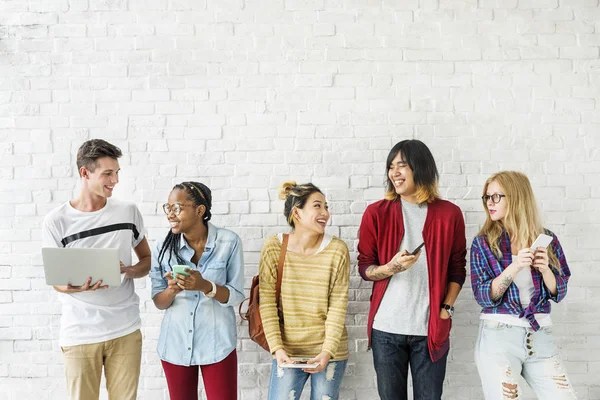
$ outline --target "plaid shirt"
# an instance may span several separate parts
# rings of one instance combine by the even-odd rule
[[[554,272],[557,284],[557,295],[553,296],[543,282],[542,274],[533,268],[531,270],[534,288],[534,293],[528,307],[524,309],[521,304],[517,285],[512,283],[501,299],[494,302],[491,298],[491,289],[492,281],[504,271],[512,262],[512,255],[509,234],[504,230],[499,240],[499,246],[502,256],[501,260],[498,260],[491,250],[485,235],[479,235],[473,240],[470,255],[471,282],[476,301],[483,307],[482,313],[495,314],[509,314],[526,318],[535,332],[540,328],[535,318],[535,313],[550,313],[550,299],[557,303],[565,297],[570,273],[562,248],[555,234],[545,229],[545,233],[554,237],[550,247],[556,255],[559,262],[562,275],[558,275]]]

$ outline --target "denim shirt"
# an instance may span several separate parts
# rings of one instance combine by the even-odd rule
[[[171,306],[166,309],[162,323],[157,348],[160,359],[170,363],[184,366],[213,364],[226,358],[236,347],[237,339],[235,307],[243,301],[244,269],[242,243],[237,234],[226,229],[218,228],[209,222],[207,243],[197,266],[191,262],[194,252],[182,235],[179,247],[179,253],[190,269],[197,269],[204,278],[229,289],[229,298],[227,303],[223,304],[216,300],[208,298],[200,291],[185,290],[177,294]],[[152,298],[167,288],[168,284],[164,274],[172,269],[172,265],[178,265],[174,253],[169,264],[169,254],[165,254],[161,263],[158,262],[158,255],[165,239],[156,242],[152,252],[152,261],[150,275],[152,283]]]

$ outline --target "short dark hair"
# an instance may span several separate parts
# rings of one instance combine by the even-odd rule
[[[386,191],[385,198],[389,200],[396,200],[399,196],[396,192],[393,184],[389,178],[388,174],[392,163],[395,157],[400,153],[413,172],[415,184],[417,188],[417,192],[416,196],[419,203],[427,202],[428,203],[432,202],[440,197],[438,190],[439,175],[434,157],[428,147],[422,142],[416,139],[399,141],[390,151],[387,157],[386,164]]]
[[[122,156],[122,151],[114,145],[102,139],[92,139],[83,143],[79,148],[77,154],[77,163],[78,171],[83,167],[84,167],[93,173],[97,165],[97,159],[105,157],[109,157],[116,160]]]

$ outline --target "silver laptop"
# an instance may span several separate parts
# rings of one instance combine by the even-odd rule
[[[42,248],[42,255],[45,273],[46,284],[50,285],[63,286],[69,284],[75,286],[79,286],[85,284],[86,280],[91,277],[93,284],[102,279],[102,285],[107,285],[110,287],[117,287],[121,285],[121,276],[120,269],[119,250],[115,248],[106,248],[102,249],[90,248]]]

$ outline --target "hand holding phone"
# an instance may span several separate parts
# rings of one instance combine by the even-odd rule
[[[534,258],[532,263],[532,267],[536,268],[540,273],[544,273],[550,270],[549,265],[549,260],[548,255],[546,249],[549,246],[553,239],[553,237],[545,234],[540,234],[536,239],[532,245],[531,250],[534,254]],[[541,247],[545,250],[536,250]]]
[[[172,267],[172,275],[173,279],[176,279],[177,278],[177,274],[180,274],[184,276],[189,277],[190,276],[188,272],[186,272],[186,269],[190,268],[186,265],[175,265],[173,266]]]
[[[405,249],[397,253],[387,265],[388,270],[394,274],[405,271],[411,268],[413,264],[417,261],[420,256],[418,251],[423,247],[424,243],[421,243],[412,253]]]
[[[518,253],[511,264],[515,266],[517,273],[526,268],[527,268],[533,264],[534,256],[533,252],[531,248],[522,248]]]

